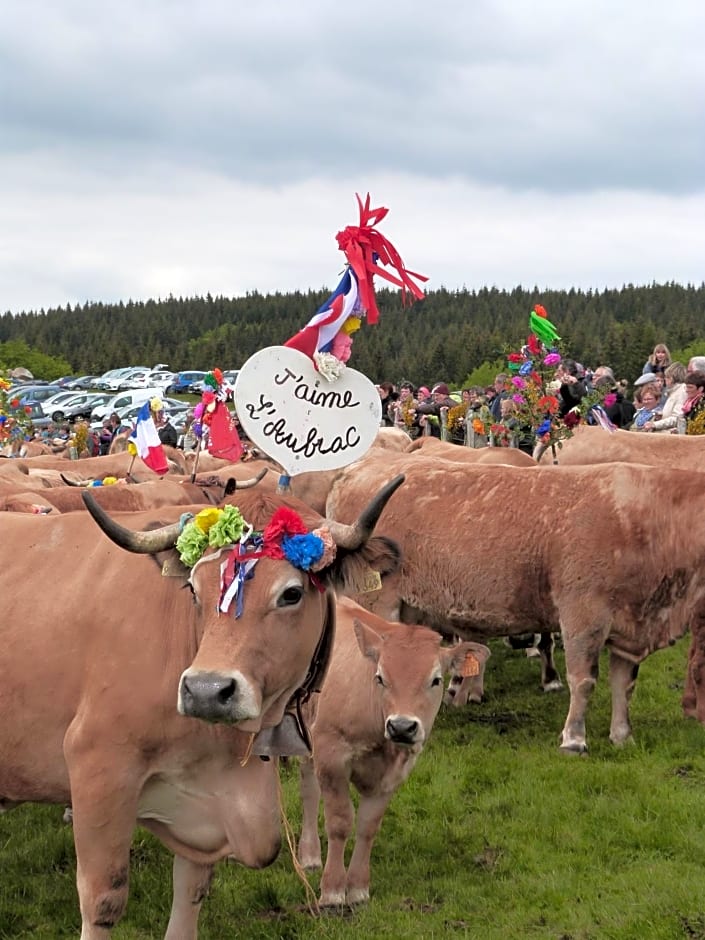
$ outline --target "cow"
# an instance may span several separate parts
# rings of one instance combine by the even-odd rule
[[[435,456],[452,461],[470,463],[474,465],[493,465],[497,464],[517,466],[536,466],[536,460],[530,455],[516,448],[494,447],[472,448],[462,446],[441,440],[432,436],[423,436],[409,443],[406,449],[406,453],[419,453],[428,456]]]
[[[299,752],[306,735],[287,710],[289,703],[320,687],[332,640],[335,612],[333,589],[358,578],[367,567],[392,572],[400,560],[395,544],[372,533],[383,506],[404,478],[398,477],[380,489],[353,525],[330,524],[303,504],[248,490],[238,504],[246,523],[269,534],[259,557],[249,552],[246,569],[238,561],[255,536],[240,544],[210,549],[189,569],[174,550],[184,507],[109,517],[88,489],[82,495],[90,512],[38,519],[27,515],[0,514],[0,587],[4,611],[0,627],[0,810],[25,801],[72,804],[83,940],[107,940],[127,903],[131,835],[137,823],[149,829],[174,853],[174,892],[166,940],[196,938],[198,913],[216,862],[228,855],[255,869],[270,864],[280,850],[278,770],[270,755]],[[309,574],[280,554],[287,526],[320,530],[320,570]],[[28,606],[25,586],[29,551],[34,569],[50,573],[54,590],[35,591]],[[240,588],[229,615],[220,614],[221,585]]]
[[[608,432],[599,427],[581,426],[557,451],[558,467],[566,466],[620,462],[637,463],[653,466],[700,470],[705,467],[705,436],[627,431],[619,429],[613,432]],[[549,464],[544,456],[542,463]]]
[[[337,602],[335,638],[329,671],[320,694],[304,707],[311,727],[312,757],[301,759],[300,782],[303,812],[302,831],[297,853],[300,864],[307,869],[322,867],[321,844],[318,831],[319,803],[322,795],[328,846],[320,887],[320,906],[358,905],[369,900],[371,851],[386,809],[398,787],[408,778],[429,736],[443,697],[443,676],[451,667],[472,666],[475,672],[491,653],[486,646],[469,642],[441,649],[441,636],[434,630],[384,621],[345,597]],[[354,850],[346,873],[344,855],[352,830],[356,829]],[[356,828],[350,791],[351,783],[360,794]]]
[[[573,754],[586,752],[585,718],[589,697],[597,680],[600,651],[609,648],[612,707],[610,738],[617,745],[630,738],[629,702],[640,664],[651,652],[677,641],[705,611],[705,583],[699,575],[705,554],[705,538],[692,523],[705,509],[705,496],[697,473],[624,464],[604,464],[597,474],[592,467],[481,468],[417,458],[417,464],[388,454],[382,462],[368,458],[347,469],[334,484],[328,502],[328,516],[345,522],[379,479],[404,467],[406,486],[388,505],[379,524],[400,544],[404,560],[400,572],[378,591],[374,609],[380,616],[423,623],[473,638],[561,630],[571,703],[559,742],[562,749]]]

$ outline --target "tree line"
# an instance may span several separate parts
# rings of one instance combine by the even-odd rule
[[[634,380],[656,343],[663,342],[674,352],[705,353],[705,285],[655,284],[602,290],[545,290],[531,289],[429,290],[423,300],[403,309],[398,291],[379,289],[380,321],[374,326],[364,325],[355,335],[351,365],[375,381],[408,379],[417,384],[443,381],[458,386],[487,378],[502,365],[507,350],[519,348],[527,339],[529,312],[536,303],[543,304],[561,336],[562,351],[588,366],[610,365],[617,376]],[[32,365],[17,358],[39,357],[38,377],[55,378],[65,372],[99,374],[110,368],[132,364],[149,366],[163,362],[175,371],[190,369],[238,369],[250,355],[267,346],[279,345],[303,327],[328,296],[329,290],[264,295],[257,292],[234,298],[212,296],[121,302],[113,305],[99,302],[0,316],[0,368]]]

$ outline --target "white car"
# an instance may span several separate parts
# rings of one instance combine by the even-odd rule
[[[140,371],[136,372],[121,379],[121,388],[133,388],[156,387],[160,388],[165,391],[172,384],[175,377],[175,373],[168,371],[154,371],[150,372]]]

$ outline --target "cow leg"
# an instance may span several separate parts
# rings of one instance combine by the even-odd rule
[[[128,896],[129,856],[137,810],[137,783],[117,765],[109,765],[104,758],[87,751],[69,731],[63,744],[70,777],[74,838],[77,862],[77,884],[82,920],[81,940],[108,940],[112,929],[124,913]]]
[[[540,637],[537,647],[539,653],[541,666],[541,684],[544,692],[558,691],[562,689],[562,682],[559,674],[555,666],[554,655],[555,644],[552,632],[544,632],[539,635]]]
[[[83,799],[80,793],[72,789],[74,817],[73,823],[77,862],[77,884],[82,920],[81,940],[108,940],[115,925],[124,914],[128,895],[129,855],[135,819],[136,806],[130,813],[125,807],[101,800],[92,805]]]
[[[318,818],[321,793],[320,787],[315,773],[312,759],[301,759],[300,764],[300,790],[302,805],[302,831],[297,853],[299,862],[304,869],[319,869],[322,863],[321,846],[318,827]]]
[[[342,769],[328,767],[317,767],[317,773],[323,796],[325,823],[328,845],[326,859],[320,886],[320,905],[334,907],[344,905],[346,898],[346,875],[344,857],[346,844],[352,833],[354,822],[354,809],[349,790],[349,778]]]
[[[198,920],[202,903],[208,893],[215,866],[196,863],[175,854],[173,866],[173,898],[170,918],[164,940],[197,940]]]
[[[570,697],[569,711],[559,741],[560,749],[567,753],[583,754],[587,751],[585,720],[588,701],[597,681],[599,670],[599,656],[600,646],[595,644],[593,649],[584,637],[577,640],[564,638],[566,668]]]
[[[614,650],[610,650],[610,682],[612,694],[612,713],[610,731],[610,739],[613,744],[618,745],[623,744],[631,738],[632,732],[629,715],[629,704],[635,685],[640,665],[619,656]]]
[[[370,859],[374,840],[380,828],[385,811],[393,795],[394,791],[373,797],[360,797],[358,809],[354,848],[348,869],[347,877],[346,900],[349,905],[353,905],[368,902],[370,895]]]
[[[697,718],[697,688],[701,683],[702,665],[698,668],[697,664],[696,647],[696,637],[693,633],[688,652],[684,690],[681,702],[683,712],[685,717]]]

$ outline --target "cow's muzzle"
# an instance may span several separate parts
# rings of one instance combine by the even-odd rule
[[[215,722],[232,722],[239,719],[235,707],[238,695],[237,680],[233,677],[214,672],[202,672],[193,674],[186,674],[182,676],[180,690],[180,711],[187,716]]]
[[[421,723],[416,718],[400,715],[396,715],[388,718],[385,724],[385,732],[388,739],[396,744],[411,746],[419,742],[423,735]]]

